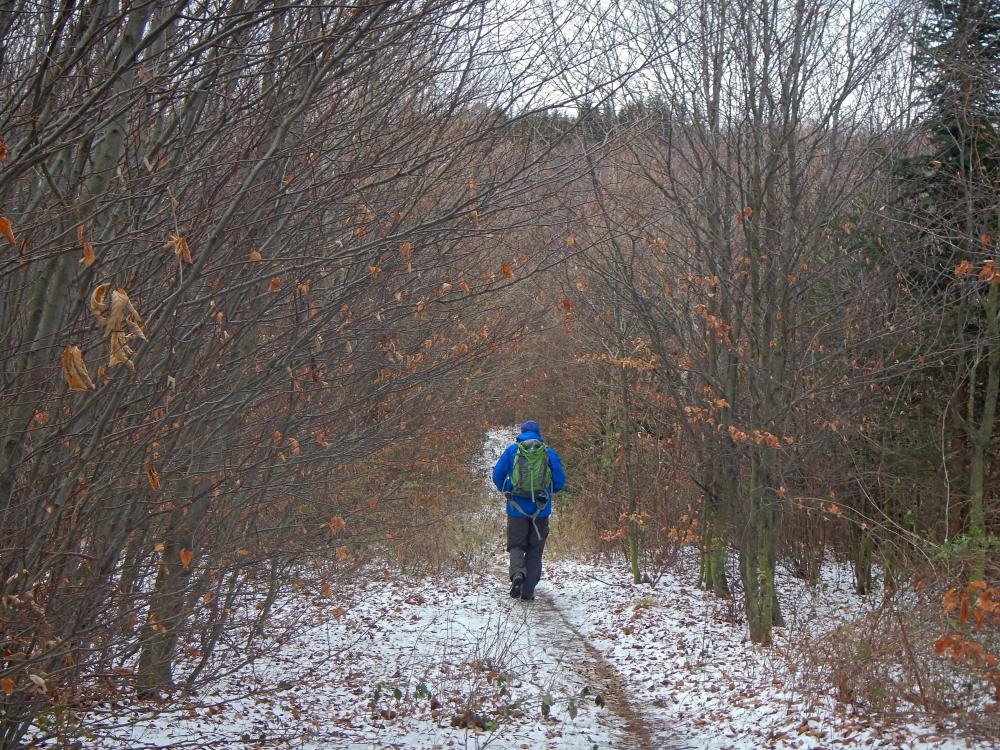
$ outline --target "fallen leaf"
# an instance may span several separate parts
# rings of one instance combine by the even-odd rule
[[[95,256],[92,244],[88,242],[84,242],[82,246],[82,256],[78,264],[88,267],[92,265],[95,261]]]
[[[281,285],[281,281],[280,277],[273,277],[270,282],[268,289],[268,293],[272,293],[276,291],[279,287]]]
[[[179,557],[185,569],[189,568],[191,563],[193,559],[193,553],[191,550],[184,548],[179,553]]]
[[[252,250],[249,254],[249,259],[253,262],[260,262],[262,259],[261,253],[256,250]]]
[[[4,676],[6,677],[0,678],[0,687],[3,691],[8,697],[13,693],[16,687],[16,683],[8,676]]]

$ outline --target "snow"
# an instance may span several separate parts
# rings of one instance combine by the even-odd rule
[[[972,743],[931,726],[892,724],[870,715],[854,715],[830,695],[809,694],[800,688],[794,665],[784,655],[803,628],[831,628],[838,622],[858,615],[875,603],[852,594],[849,568],[828,564],[815,591],[788,575],[778,578],[779,596],[788,627],[775,630],[776,645],[765,649],[749,642],[745,626],[733,623],[727,608],[732,605],[694,587],[697,569],[692,555],[674,571],[667,572],[654,587],[633,584],[623,562],[614,569],[567,561],[549,566],[547,581],[556,591],[553,603],[624,679],[634,695],[642,696],[641,706],[660,744],[681,741],[684,747],[711,749],[866,747],[871,748],[940,748],[993,747],[992,743]]]
[[[306,577],[277,603],[265,637],[247,662],[229,664],[211,690],[167,705],[120,703],[92,713],[86,747],[102,750],[137,750],[147,747],[249,748],[553,748],[683,748],[715,750],[831,748],[986,748],[990,744],[966,742],[945,728],[891,723],[873,716],[855,715],[830,695],[805,691],[790,656],[801,633],[861,615],[876,603],[853,595],[849,568],[828,564],[814,589],[784,573],[777,580],[786,623],[770,649],[753,645],[734,606],[695,588],[696,559],[692,550],[652,585],[632,583],[624,562],[548,561],[535,603],[512,600],[506,593],[505,552],[496,545],[478,555],[478,572],[418,579],[386,567],[367,570],[353,590],[323,597]],[[485,477],[482,508],[469,511],[478,522],[502,529],[501,500],[489,481],[488,471],[515,431],[491,430],[472,470]],[[245,642],[247,634],[234,632],[229,644]]]
[[[589,680],[579,667],[579,650],[561,635],[559,616],[546,606],[510,600],[499,579],[470,575],[444,581],[407,579],[388,574],[365,585],[352,605],[335,609],[323,600],[286,599],[279,608],[274,628],[294,627],[298,632],[287,644],[276,645],[250,666],[224,679],[210,694],[149,719],[126,715],[92,745],[98,748],[164,747],[194,740],[199,747],[244,747],[249,740],[267,746],[306,748],[401,748],[408,747],[477,748],[485,746],[575,748],[616,746],[621,724],[613,712],[595,706],[593,695],[583,696]],[[464,717],[480,727],[452,726]],[[548,718],[542,715],[542,702],[551,702]],[[571,720],[571,700],[578,711]]]

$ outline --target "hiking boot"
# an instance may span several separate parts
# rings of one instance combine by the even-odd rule
[[[533,593],[522,593],[520,597],[522,601],[534,601],[535,597]]]
[[[513,577],[510,592],[510,596],[515,599],[521,597],[521,589],[524,578],[524,573],[518,573]]]

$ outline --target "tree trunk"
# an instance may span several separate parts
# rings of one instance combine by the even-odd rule
[[[1000,322],[998,318],[998,284],[991,283],[987,294],[985,315],[987,320],[987,370],[984,399],[978,425],[971,419],[974,406],[974,396],[970,394],[970,427],[974,425],[972,436],[972,453],[969,471],[969,505],[967,526],[972,557],[969,573],[970,581],[983,580],[985,575],[986,549],[987,542],[986,535],[984,509],[985,463],[993,432],[1000,379]],[[973,395],[976,389],[970,378],[970,390]],[[972,370],[974,378],[976,366]]]

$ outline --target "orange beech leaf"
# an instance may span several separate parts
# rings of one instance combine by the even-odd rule
[[[152,464],[147,464],[145,468],[148,482],[152,490],[157,491],[160,489],[160,479],[158,471]]]
[[[954,268],[954,273],[957,278],[961,278],[970,272],[973,268],[972,263],[968,259],[964,259]]]
[[[501,272],[504,279],[509,279],[512,274],[511,268],[509,264],[504,263],[501,267]]]
[[[327,581],[323,581],[320,587],[319,594],[324,598],[330,598],[333,592],[331,584]]]
[[[342,563],[346,561],[348,557],[348,552],[346,546],[339,546],[336,550],[336,555],[335,555],[337,563]]]
[[[249,254],[249,259],[253,262],[260,262],[262,259],[261,253],[256,250],[252,250]]]
[[[180,550],[179,555],[182,564],[185,569],[189,568],[194,556],[192,551],[185,548]]]
[[[193,262],[186,238],[175,234],[170,234],[168,242],[168,246],[172,247],[176,257],[183,263],[191,264]]]
[[[90,305],[91,312],[98,318],[99,323],[103,326],[102,312],[106,309],[107,305],[106,295],[110,287],[110,283],[104,283],[95,288],[91,296]]]
[[[568,248],[573,248],[575,244],[575,237],[571,234],[567,234],[565,237],[565,243]]]
[[[17,245],[10,220],[5,217],[0,217],[0,233],[12,247]]]
[[[464,281],[459,284],[460,289],[464,294],[468,295],[471,291],[469,285]]]
[[[65,376],[70,390],[82,390],[95,389],[96,387],[90,377],[80,349],[73,344],[64,348],[61,356],[61,360]]]
[[[203,593],[201,598],[204,604],[208,604],[212,601],[214,597],[214,593],[211,591],[207,591]]]
[[[12,678],[8,676],[4,676],[0,681],[0,687],[3,691],[9,698],[16,688],[16,684]]]
[[[469,211],[470,221],[474,224],[478,222],[479,214],[475,203],[469,203]]]
[[[563,298],[556,301],[556,307],[567,311],[572,309],[572,302],[567,298]]]
[[[980,245],[985,248],[989,245],[992,239],[991,235],[987,234],[982,234],[979,238]]]
[[[275,431],[272,437],[274,446],[276,446],[280,444],[282,440],[282,433],[279,431]]]
[[[78,264],[88,267],[92,265],[95,261],[95,256],[92,244],[88,242],[84,242],[82,246],[82,256]]]
[[[84,242],[84,224],[79,224],[76,229],[76,234],[78,242],[81,244]]]
[[[978,275],[979,279],[983,281],[989,281],[994,284],[1000,282],[1000,272],[997,271],[994,260],[986,260]]]
[[[286,442],[292,455],[299,455],[301,451],[298,441],[294,438],[289,437]]]
[[[409,259],[412,253],[412,242],[408,240],[402,243],[399,248],[399,253],[403,259]]]
[[[272,293],[276,291],[279,287],[281,285],[281,281],[280,277],[273,277],[270,282],[268,289],[268,293]]]
[[[343,516],[333,516],[327,523],[333,533],[338,534],[342,531],[347,528],[347,521],[345,521]]]

